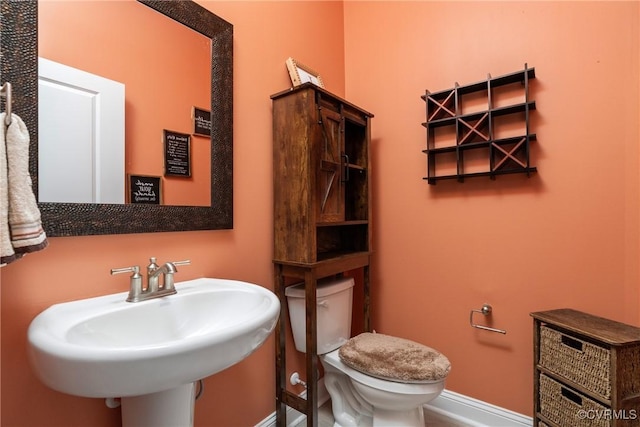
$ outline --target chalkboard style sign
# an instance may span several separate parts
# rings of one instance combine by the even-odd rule
[[[128,202],[135,204],[162,204],[161,189],[161,177],[155,176],[132,175],[128,175]]]
[[[163,132],[164,147],[165,163],[165,176],[191,177],[190,160],[190,135],[171,131],[165,129]]]
[[[207,110],[196,107],[193,107],[192,113],[193,123],[193,135],[205,136],[209,137],[211,134],[211,112]]]

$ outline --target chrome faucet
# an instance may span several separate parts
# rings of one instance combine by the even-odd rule
[[[126,302],[137,302],[174,294],[177,292],[174,285],[174,274],[178,272],[176,265],[190,265],[190,260],[171,262],[167,262],[161,266],[156,265],[156,257],[150,257],[150,263],[147,268],[147,285],[144,289],[142,283],[143,281],[139,266],[111,269],[111,275],[129,272],[133,273],[130,277],[130,290]],[[158,277],[163,276],[163,280],[161,283]]]

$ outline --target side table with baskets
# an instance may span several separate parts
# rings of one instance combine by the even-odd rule
[[[530,313],[534,320],[534,427],[640,427],[640,328],[570,309],[554,310]]]

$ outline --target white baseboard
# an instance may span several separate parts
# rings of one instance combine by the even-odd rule
[[[458,422],[461,426],[472,427],[530,427],[534,424],[532,418],[455,392],[444,390],[440,396],[425,406],[425,409],[436,413],[442,417],[450,420],[454,423]],[[287,407],[287,426],[293,426],[303,420],[305,415],[289,407]],[[318,405],[320,406],[328,400],[329,396],[324,385],[324,379],[320,379],[318,386]],[[255,426],[258,427],[274,427],[276,423],[276,416],[274,412]],[[306,395],[306,391],[301,394],[302,398]]]
[[[473,427],[530,427],[534,424],[532,418],[476,399],[450,391],[444,390],[440,396],[429,403],[424,408],[454,421],[459,421],[461,425]]]

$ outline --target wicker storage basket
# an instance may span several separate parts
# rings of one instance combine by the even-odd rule
[[[540,365],[568,379],[609,400],[611,395],[611,385],[609,376],[610,366],[610,353],[609,349],[578,339],[573,336],[566,335],[559,331],[542,325],[540,331]]]
[[[540,383],[540,410],[541,414],[556,424],[563,427],[609,427],[611,424],[610,418],[605,416],[607,408],[595,401],[562,385],[562,384],[543,374],[541,374],[539,379]]]

